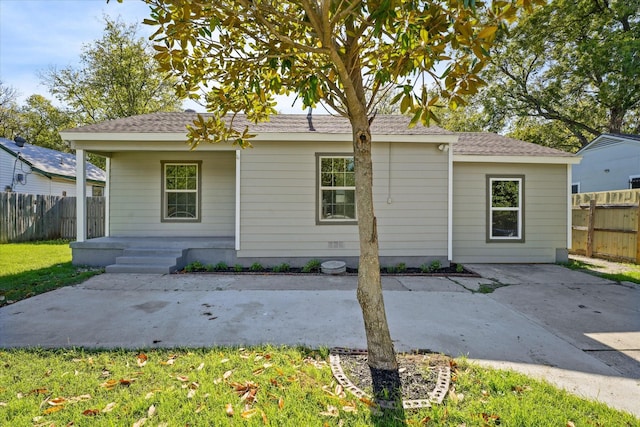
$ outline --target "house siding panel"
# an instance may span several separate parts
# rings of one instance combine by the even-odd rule
[[[111,184],[110,235],[115,236],[230,236],[234,235],[235,211],[235,152],[213,152],[197,151],[195,152],[125,152],[115,153],[111,161],[112,179]],[[201,200],[202,206],[200,223],[186,223],[161,222],[161,160],[178,161],[202,161]]]
[[[504,262],[556,262],[556,249],[564,249],[567,245],[567,167],[563,165],[515,165],[484,163],[468,163],[456,162],[454,166],[454,207],[453,261],[461,263]],[[486,174],[495,175],[524,175],[524,189],[525,193],[524,206],[525,243],[486,242]]]
[[[334,257],[357,256],[359,251],[358,225],[316,225],[316,153],[352,154],[352,146],[348,143],[255,143],[254,149],[242,151],[241,188],[241,244],[240,257]],[[378,142],[373,144],[374,201],[378,227],[381,256],[447,256],[447,157],[432,144],[391,144]]]
[[[602,191],[621,190],[629,188],[629,177],[633,175],[640,175],[640,141],[621,141],[611,145],[600,148],[591,148],[579,153],[583,158],[580,164],[572,166],[572,182],[580,184],[580,193]]]

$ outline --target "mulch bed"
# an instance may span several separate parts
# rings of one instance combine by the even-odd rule
[[[414,353],[398,353],[396,357],[399,367],[402,399],[404,408],[430,407],[433,403],[437,404],[441,403],[449,389],[452,359],[441,354],[426,352],[416,352]],[[350,350],[338,348],[331,350],[331,366],[334,376],[344,388],[360,398],[367,398],[375,401],[383,407],[393,407],[396,403],[373,398],[373,380],[371,370],[367,362],[367,350]]]

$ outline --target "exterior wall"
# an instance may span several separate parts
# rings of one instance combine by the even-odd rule
[[[110,218],[110,236],[233,236],[235,224],[235,151],[198,151],[176,152],[116,152],[111,159]],[[201,201],[201,221],[196,223],[161,222],[161,160],[173,161],[188,160],[202,160]]]
[[[629,189],[629,177],[633,175],[640,176],[640,142],[621,142],[601,148],[592,148],[580,153],[583,157],[581,163],[573,166],[572,183],[580,183],[579,193]]]
[[[555,262],[567,248],[568,193],[567,184],[567,165],[474,163],[454,162],[453,195],[453,262],[462,263],[544,263]],[[486,178],[487,174],[524,175],[524,243],[496,242],[486,243],[487,199]]]
[[[241,153],[241,237],[239,258],[301,257],[346,259],[359,254],[359,241],[357,225],[316,225],[317,193],[316,153],[353,154],[351,143],[293,143],[262,142]],[[436,258],[446,260],[447,250],[447,154],[439,151],[436,144],[390,143],[375,142],[373,148],[374,201],[378,224],[380,255],[387,258],[399,257],[397,262],[404,262],[402,257],[424,257],[423,261]]]
[[[63,196],[63,192],[66,192],[66,196],[70,197],[75,196],[76,190],[75,180],[51,179],[36,172],[26,174],[26,185],[15,182],[13,188],[13,192],[41,195]],[[5,191],[5,187],[11,185],[13,176],[14,166],[16,158],[3,150],[0,150],[0,191]],[[30,171],[30,168],[18,161],[15,172],[16,174]],[[87,185],[87,195],[92,195],[92,185]],[[24,171],[20,169],[23,164]]]

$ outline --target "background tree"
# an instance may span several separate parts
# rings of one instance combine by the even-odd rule
[[[63,141],[59,134],[59,130],[72,128],[76,125],[72,116],[68,113],[52,105],[51,101],[42,96],[37,94],[29,97],[26,101],[24,106],[20,107],[19,111],[20,127],[21,131],[19,135],[23,137],[31,144],[49,148],[65,152],[70,152],[69,147]]]
[[[0,136],[10,139],[13,139],[17,134],[19,129],[17,96],[17,92],[13,87],[5,85],[1,80],[0,83]]]
[[[104,37],[83,47],[79,67],[68,67],[60,70],[50,69],[41,76],[51,93],[75,115],[78,124],[88,124],[116,118],[161,111],[177,111],[182,103],[176,96],[173,86],[174,82],[158,71],[149,42],[137,36],[138,27],[105,17]]]
[[[638,117],[640,110],[640,6],[640,0],[611,1],[603,0],[555,0],[524,19],[509,33],[504,33],[496,43],[497,49],[483,78],[490,83],[484,102],[493,104],[486,113],[504,117],[508,129],[517,135],[530,137],[532,142],[546,141],[547,145],[573,150],[581,148],[601,133],[640,132]]]
[[[463,104],[461,96],[474,94],[481,82],[478,75],[484,64],[496,31],[504,19],[514,19],[519,5],[531,6],[531,0],[496,1],[464,0],[431,1],[391,0],[369,2],[344,0],[247,0],[204,2],[181,0],[148,0],[152,7],[151,18],[144,22],[159,27],[154,35],[156,56],[163,69],[176,78],[180,95],[199,98],[202,89],[206,90],[206,105],[213,114],[208,120],[201,116],[190,126],[188,135],[192,143],[230,141],[244,147],[249,145],[249,129],[234,129],[233,116],[244,111],[250,121],[263,121],[275,112],[273,95],[295,93],[303,100],[303,107],[312,107],[321,102],[340,115],[349,119],[352,127],[360,249],[357,296],[363,313],[368,349],[368,360],[374,379],[374,390],[396,391],[399,384],[395,353],[388,328],[381,287],[377,229],[373,206],[370,126],[379,96],[399,86],[401,92],[394,98],[403,113],[411,113],[413,126],[419,122],[428,123],[439,98],[427,94],[429,80],[440,83],[440,95],[452,105]],[[441,61],[448,61],[448,66],[443,76],[434,66]],[[379,381],[388,376],[390,383]]]

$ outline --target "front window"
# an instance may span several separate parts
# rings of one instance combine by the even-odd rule
[[[195,222],[200,221],[200,162],[187,163],[167,162],[162,162],[162,178],[163,188],[162,195],[163,203],[162,210],[163,208],[162,220],[169,222],[173,221],[178,222]]]
[[[488,189],[488,241],[524,241],[523,230],[523,177],[487,177]]]
[[[335,155],[318,155],[318,179],[319,185],[318,194],[319,202],[318,213],[319,223],[355,223],[357,218],[356,214],[355,191],[355,166],[353,156]]]

